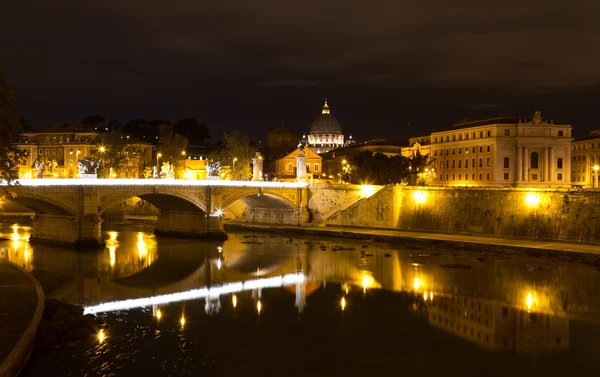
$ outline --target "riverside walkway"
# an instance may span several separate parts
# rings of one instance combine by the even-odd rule
[[[477,236],[439,233],[382,229],[369,229],[334,226],[319,227],[259,225],[243,223],[230,223],[225,225],[225,230],[232,229],[272,232],[274,230],[300,233],[309,235],[364,239],[380,239],[387,241],[401,240],[406,241],[411,240],[427,242],[458,244],[474,244],[526,249],[530,251],[541,251],[587,254],[595,254],[600,256],[600,245],[591,244],[541,240]]]
[[[44,295],[38,282],[25,271],[11,263],[0,259],[0,377],[18,376],[30,355],[38,326],[42,316],[44,304]]]

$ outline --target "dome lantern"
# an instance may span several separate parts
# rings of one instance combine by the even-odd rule
[[[322,114],[330,114],[330,110],[328,105],[327,103],[327,99],[325,99],[325,102],[322,110]]]

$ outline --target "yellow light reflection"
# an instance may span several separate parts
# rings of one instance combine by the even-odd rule
[[[428,299],[428,293],[426,292],[423,293],[424,301],[427,301]]]
[[[143,257],[147,255],[148,251],[144,240],[144,235],[141,231],[138,234],[138,239],[137,244],[139,259],[141,261]]]
[[[105,331],[104,329],[100,329],[98,333],[98,340],[101,345],[105,340],[106,336]]]
[[[537,298],[530,292],[528,292],[525,300],[526,306],[528,311],[531,311],[532,307],[537,304]]]
[[[430,300],[433,300],[433,293],[431,290],[430,295]]]
[[[109,233],[108,231],[109,239],[108,241],[112,242],[116,242],[118,234],[116,231],[110,231]]]
[[[160,320],[162,317],[162,313],[159,307],[158,309],[157,307],[156,312],[156,316],[157,320]],[[183,321],[185,322],[185,321],[182,316]]]
[[[343,283],[345,284],[342,287],[342,288],[345,292],[346,295],[348,295],[349,289],[349,285],[347,283]]]
[[[342,311],[344,311],[346,307],[346,301],[345,297],[342,297],[341,302],[341,307]]]
[[[218,259],[217,262],[217,266],[219,270],[221,269],[222,265],[222,263],[220,259]]]
[[[260,314],[262,309],[262,304],[260,300],[258,300],[257,305],[256,304],[258,314]]]
[[[234,293],[232,296],[232,302],[233,308],[236,308],[237,304],[237,297]]]
[[[374,285],[374,280],[372,276],[370,275],[365,271],[363,271],[362,283],[363,287],[363,291],[366,292],[366,289]]]
[[[421,288],[422,284],[422,283],[420,279],[421,278],[415,277],[413,281],[413,284],[414,290],[419,290]]]
[[[116,247],[114,246],[108,246],[109,250],[110,264],[111,267],[114,267],[116,263]]]
[[[527,206],[532,207],[537,207],[540,202],[540,197],[538,194],[532,193],[527,193],[525,196],[525,202]]]
[[[428,195],[428,193],[424,191],[414,191],[412,195],[415,202],[419,204],[423,204],[427,201]]]
[[[186,320],[184,315],[182,314],[181,318],[180,319],[180,324],[182,328],[184,328],[186,323]]]

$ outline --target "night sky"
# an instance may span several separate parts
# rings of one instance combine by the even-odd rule
[[[343,0],[319,1],[246,0],[234,1],[83,0],[37,1],[5,1],[0,12],[0,67],[17,91],[19,114],[32,120],[36,128],[59,122],[78,122],[84,116],[93,114],[117,118],[123,123],[134,117],[172,120],[191,115],[209,127],[215,140],[225,131],[239,129],[256,139],[265,139],[266,131],[279,125],[282,120],[299,133],[307,132],[313,119],[319,115],[325,96],[345,132],[360,140],[381,137],[404,141],[410,136],[421,135],[463,119],[481,119],[497,116],[528,116],[540,109],[544,117],[574,125],[576,135],[583,135],[600,126],[600,0],[490,1],[473,0],[365,1]]]

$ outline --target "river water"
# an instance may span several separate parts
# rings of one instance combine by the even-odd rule
[[[385,373],[452,376],[559,375],[597,376],[600,372],[600,272],[596,267],[561,258],[543,259],[512,252],[493,253],[437,249],[405,249],[378,242],[233,232],[226,241],[156,238],[150,228],[131,227],[106,231],[107,248],[100,252],[77,253],[68,249],[28,243],[29,227],[6,224],[0,227],[0,236],[10,240],[0,242],[0,256],[28,269],[40,280],[48,296],[80,305],[106,320],[107,327],[88,339],[33,356],[22,376],[204,376],[265,375],[288,376],[377,375]]]

